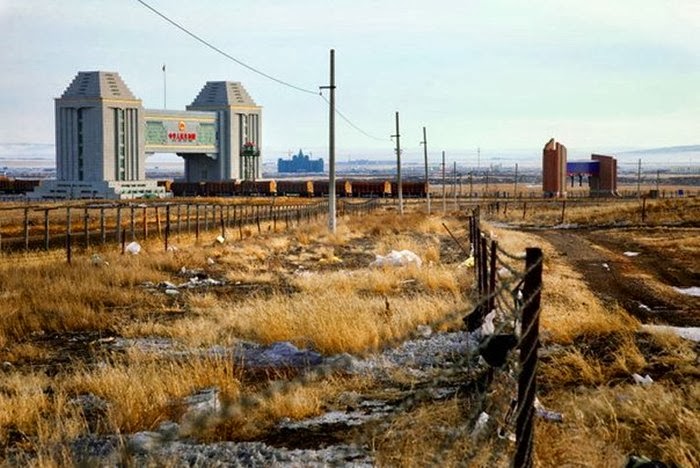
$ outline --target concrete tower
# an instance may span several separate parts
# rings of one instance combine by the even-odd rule
[[[114,72],[95,71],[78,73],[61,97],[55,100],[56,125],[57,179],[61,181],[129,181],[145,179],[145,157],[144,146],[142,101],[134,96],[118,74]]]
[[[258,150],[261,145],[261,120],[262,108],[255,103],[240,82],[220,81],[208,81],[190,106],[186,106],[188,111],[213,111],[217,113],[218,154],[178,154],[185,159],[185,179],[191,182],[206,180],[216,181],[220,180],[243,179],[246,162],[254,165],[250,168],[255,178],[259,178],[261,173],[259,156],[245,162],[242,154],[243,144],[252,143]]]
[[[566,196],[567,164],[567,151],[565,146],[557,142],[552,137],[543,149],[543,191],[545,197],[562,197]]]

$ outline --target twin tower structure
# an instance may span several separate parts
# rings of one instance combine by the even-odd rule
[[[223,81],[208,81],[185,111],[144,109],[141,100],[135,97],[117,72],[94,71],[79,72],[60,98],[55,99],[56,156],[57,180],[43,181],[31,198],[134,198],[165,195],[165,189],[145,177],[145,161],[147,156],[156,153],[174,153],[185,159],[185,179],[189,182],[253,179],[260,178],[260,157],[262,108],[257,105],[239,82]]]

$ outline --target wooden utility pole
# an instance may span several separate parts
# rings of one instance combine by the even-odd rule
[[[429,216],[431,213],[431,201],[430,197],[429,176],[427,146],[426,127],[423,127],[423,141],[420,143],[423,145],[424,151],[425,178],[426,193],[427,203],[427,212]]]
[[[399,118],[399,112],[396,110],[395,117],[396,134],[391,136],[396,138],[396,150],[395,148],[397,159],[397,186],[399,206],[399,214],[403,215],[404,210],[403,209],[402,181],[401,172],[401,156],[400,141]]]
[[[446,213],[446,171],[445,156],[445,152],[443,149],[442,154],[442,187],[443,209],[443,214]]]
[[[329,216],[328,225],[331,233],[336,233],[336,186],[335,163],[335,70],[334,49],[330,49],[330,86],[321,86],[321,89],[330,89],[329,110]]]
[[[457,178],[456,161],[454,161],[453,164],[453,179],[452,183],[453,187],[453,197],[455,206],[455,210],[458,210],[457,195]]]

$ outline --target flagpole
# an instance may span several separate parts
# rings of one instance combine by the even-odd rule
[[[166,71],[166,66],[164,63],[162,67],[163,75],[163,101],[164,99],[163,109],[167,109],[166,98],[167,94]]]

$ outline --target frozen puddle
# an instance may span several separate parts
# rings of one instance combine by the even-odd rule
[[[696,342],[700,342],[700,327],[678,327],[663,325],[642,325],[642,329],[648,331],[652,332],[671,333],[678,335],[682,338]]]
[[[700,287],[696,286],[692,286],[694,287],[683,288],[677,287],[673,287],[674,290],[681,294],[686,295],[697,297],[700,297]]]

